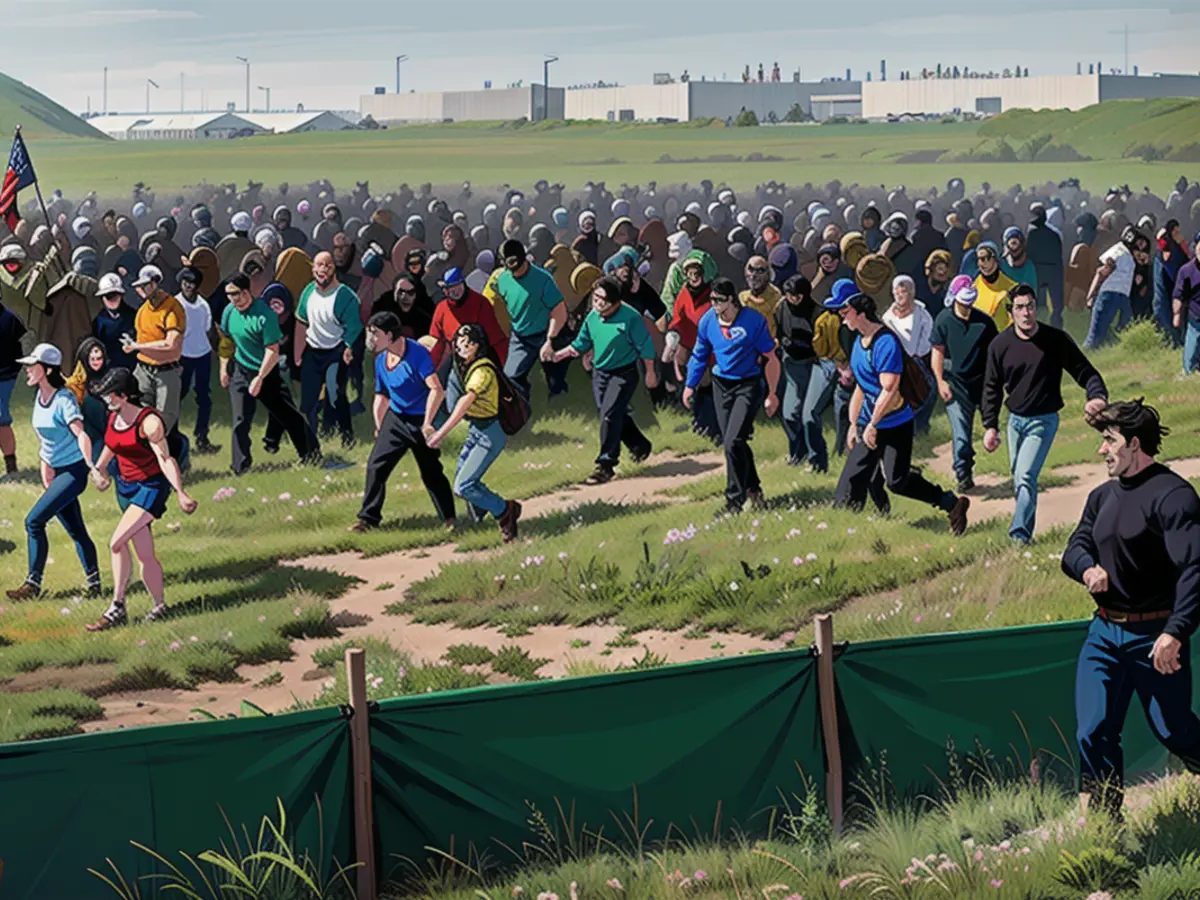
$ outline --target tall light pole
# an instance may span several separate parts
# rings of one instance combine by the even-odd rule
[[[543,104],[543,120],[549,119],[549,68],[552,63],[557,62],[559,58],[556,56],[547,55],[544,61]]]
[[[258,90],[265,92],[266,106],[265,112],[269,113],[271,110],[270,98],[271,92],[271,88],[268,86],[258,86]]]
[[[151,87],[158,89],[159,85],[151,79],[147,78],[146,89],[146,114],[149,114],[151,109],[150,102],[150,91]]]
[[[245,108],[247,113],[250,112],[251,97],[250,86],[250,63],[248,59],[244,57],[239,56],[235,58],[244,64],[246,69],[246,104]]]
[[[396,93],[399,94],[401,86],[400,67],[401,63],[409,59],[408,55],[398,55],[396,58]]]
[[[185,73],[180,73],[180,112],[184,113],[186,108],[185,99]]]

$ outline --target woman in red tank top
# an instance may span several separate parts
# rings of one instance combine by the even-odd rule
[[[104,448],[93,472],[97,488],[106,491],[110,480],[105,474],[114,458],[117,463],[117,498],[123,513],[111,539],[114,594],[110,606],[97,622],[86,627],[90,632],[103,631],[127,622],[125,595],[132,568],[130,542],[142,565],[144,583],[153,600],[153,608],[147,616],[148,622],[160,619],[166,615],[162,567],[156,556],[151,524],[164,513],[171,488],[177,493],[181,510],[190,515],[198,505],[183,489],[179,466],[169,452],[164,422],[158,410],[138,405],[139,392],[136,380],[128,369],[114,367],[93,389],[110,411],[104,437]]]

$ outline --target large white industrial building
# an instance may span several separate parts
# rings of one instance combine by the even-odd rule
[[[239,113],[231,112],[129,114],[96,115],[88,119],[89,123],[106,135],[117,140],[186,140],[225,139],[266,134],[290,134],[317,131],[337,131],[355,127],[355,123],[332,111],[304,111],[300,112]]]
[[[796,104],[811,118],[820,121],[836,116],[876,119],[905,115],[938,115],[960,112],[994,114],[1015,108],[1062,108],[1076,110],[1108,100],[1200,96],[1200,76],[1192,75],[1088,75],[978,78],[929,78],[881,81],[832,80],[820,82],[680,82],[613,87],[549,88],[549,110],[542,99],[547,93],[541,85],[509,89],[454,92],[377,93],[360,97],[360,113],[384,125],[424,122],[554,119],[645,122],[735,118],[743,109],[755,112],[760,121],[784,119]]]

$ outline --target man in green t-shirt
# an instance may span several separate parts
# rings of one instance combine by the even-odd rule
[[[228,341],[222,342],[220,379],[222,387],[229,389],[233,422],[232,471],[239,476],[252,465],[250,432],[258,400],[262,403],[288,434],[301,460],[314,461],[320,457],[319,443],[315,434],[294,403],[289,390],[278,369],[280,344],[282,335],[277,316],[263,300],[254,298],[248,277],[239,273],[228,282],[225,289],[228,303],[222,315],[219,330]]]
[[[566,391],[565,367],[554,364],[553,342],[566,323],[567,313],[564,299],[551,273],[528,262],[525,246],[518,240],[510,239],[502,243],[501,254],[504,269],[497,278],[496,291],[503,300],[511,321],[508,354],[504,369],[505,374],[528,402],[532,391],[528,376],[536,361],[541,360],[551,397]]]
[[[652,390],[659,382],[652,362],[656,354],[641,313],[620,301],[621,286],[614,278],[607,276],[596,281],[591,290],[592,309],[585,319],[578,335],[570,346],[554,354],[555,362],[593,351],[593,390],[600,417],[600,452],[593,472],[585,481],[589,484],[603,484],[613,479],[623,443],[629,450],[634,462],[643,462],[650,454],[653,446],[636,425],[630,413],[630,404],[638,383],[638,359],[644,361],[646,387]]]

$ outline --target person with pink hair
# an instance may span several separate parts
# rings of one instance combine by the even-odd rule
[[[931,366],[937,385],[938,392],[945,404],[951,427],[953,466],[960,494],[974,488],[973,471],[975,455],[973,441],[975,417],[981,403],[989,347],[998,333],[993,317],[973,307],[978,294],[970,275],[959,275],[952,280],[946,292],[946,307],[936,315],[931,336]]]

